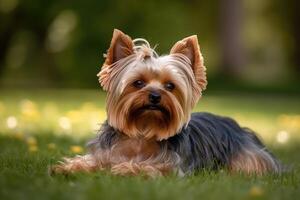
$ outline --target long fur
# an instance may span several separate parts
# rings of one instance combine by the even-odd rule
[[[161,150],[172,152],[174,161],[171,162],[176,170],[187,174],[193,173],[203,169],[216,170],[223,168],[233,171],[239,171],[249,173],[255,173],[262,174],[269,172],[279,173],[281,170],[281,164],[266,148],[255,134],[254,132],[247,128],[241,128],[232,118],[218,116],[213,114],[200,112],[192,114],[190,122],[178,133],[174,136],[165,140],[159,142]],[[89,142],[88,146],[92,153],[99,149],[106,150],[110,150],[114,145],[118,143],[119,137],[121,137],[120,133],[106,123],[104,123],[97,138]]]
[[[198,113],[190,114],[193,108],[201,97],[202,93],[207,84],[205,68],[196,35],[191,36],[177,42],[172,48],[169,55],[159,56],[146,40],[142,39],[131,40],[131,38],[120,31],[115,30],[103,67],[98,75],[100,84],[107,93],[107,121],[102,125],[98,137],[89,143],[90,154],[68,158],[62,163],[53,167],[52,172],[67,173],[81,171],[94,171],[108,169],[114,174],[127,175],[135,175],[143,173],[149,176],[165,175],[174,172],[182,175],[196,172],[202,169],[216,170],[224,167],[231,172],[243,172],[249,174],[281,173],[282,169],[280,162],[268,151],[252,130],[246,128],[242,128],[232,119],[207,113]],[[150,96],[154,93],[159,94],[159,102],[151,102]],[[140,86],[136,86],[136,82],[142,82]],[[169,88],[170,83],[173,87]]]
[[[193,107],[201,97],[202,91],[206,86],[205,67],[203,64],[203,58],[199,50],[194,54],[197,58],[197,63],[192,63],[188,57],[181,53],[175,51],[169,55],[159,57],[153,48],[152,49],[147,41],[143,39],[132,40],[133,44],[133,53],[113,63],[105,63],[98,75],[100,84],[107,92],[107,111],[108,123],[112,126],[133,137],[143,135],[149,138],[154,136],[158,139],[165,139],[173,135],[180,130],[182,126],[188,122],[190,118],[190,114]],[[136,118],[132,118],[130,113],[135,107],[139,107],[147,103],[147,93],[153,89],[161,91],[165,101],[164,106],[171,113],[170,123],[165,127],[159,127],[158,131],[155,126],[149,126],[150,129],[140,131],[139,127],[142,123],[136,122]],[[148,79],[152,82],[143,89],[139,91],[132,91],[131,84],[138,79]],[[171,81],[176,84],[176,91],[173,93],[166,92],[160,81]],[[197,64],[197,71],[204,72],[196,77],[192,67]],[[156,124],[165,121],[165,118],[158,121],[154,120]],[[160,117],[156,115],[154,118],[159,119]],[[196,42],[193,46],[199,46]],[[128,51],[126,47],[121,47]],[[180,48],[183,46],[179,43]]]

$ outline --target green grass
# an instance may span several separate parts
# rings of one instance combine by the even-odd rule
[[[300,99],[297,95],[293,97],[283,96],[242,95],[236,94],[211,94],[203,98],[194,111],[207,111],[234,117],[244,126],[248,126],[254,129],[276,155],[286,164],[293,166],[293,170],[280,176],[267,175],[262,177],[246,176],[240,174],[230,175],[223,171],[217,172],[201,172],[194,176],[179,178],[174,176],[154,179],[145,179],[141,177],[122,177],[112,176],[107,172],[101,172],[93,174],[79,174],[68,176],[49,176],[47,170],[48,166],[58,161],[61,157],[75,155],[77,151],[84,154],[84,145],[89,139],[93,138],[97,124],[105,119],[105,95],[99,91],[72,91],[43,90],[39,91],[1,91],[0,96],[0,199],[90,199],[94,198],[101,199],[294,199],[300,196],[300,155]]]

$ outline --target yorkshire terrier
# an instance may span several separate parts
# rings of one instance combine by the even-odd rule
[[[89,153],[85,155],[72,158],[67,158],[59,164],[52,167],[51,172],[56,173],[93,172],[100,170],[110,170],[113,174],[122,175],[134,175],[143,174],[150,177],[167,175],[173,173],[180,175],[191,174],[205,169],[212,170],[225,169],[231,172],[239,172],[250,174],[280,173],[282,169],[280,162],[269,152],[252,130],[240,127],[233,119],[208,113],[191,113],[192,109],[196,105],[207,85],[206,72],[196,35],[191,36],[177,42],[172,48],[169,55],[159,56],[146,40],[140,38],[133,40],[127,35],[118,30],[114,30],[112,40],[106,55],[105,61],[98,75],[100,84],[107,93],[107,121],[102,125],[97,138],[88,143]]]

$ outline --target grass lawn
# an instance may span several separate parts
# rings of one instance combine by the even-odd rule
[[[273,152],[286,164],[293,166],[293,170],[280,176],[267,175],[262,177],[235,175],[230,175],[225,172],[201,172],[197,175],[183,178],[171,177],[152,179],[145,179],[141,177],[120,177],[112,176],[106,172],[101,172],[93,174],[77,174],[66,177],[62,176],[50,177],[47,172],[48,166],[58,161],[61,157],[85,153],[84,144],[91,138],[93,138],[99,125],[105,118],[105,94],[99,91],[89,90],[66,90],[11,91],[5,90],[0,92],[0,199],[90,199],[94,198],[101,199],[250,199],[296,199],[300,197],[300,96],[293,96],[234,94],[212,94],[204,96],[194,111],[206,111],[224,115],[228,115],[237,119],[242,126],[248,126],[255,130]]]

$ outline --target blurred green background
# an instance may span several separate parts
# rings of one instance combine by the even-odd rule
[[[99,87],[96,76],[103,62],[103,55],[109,45],[114,27],[120,29],[134,38],[139,37],[147,38],[152,46],[157,45],[157,51],[162,54],[168,53],[173,44],[182,38],[197,33],[209,76],[209,91],[226,89],[235,90],[251,89],[255,90],[286,91],[299,92],[300,74],[300,50],[299,3],[295,0],[284,1],[278,0],[223,0],[215,1],[193,0],[175,0],[171,2],[166,0],[98,0],[82,1],[60,0],[45,1],[35,0],[0,0],[0,87],[5,88],[95,88]]]

